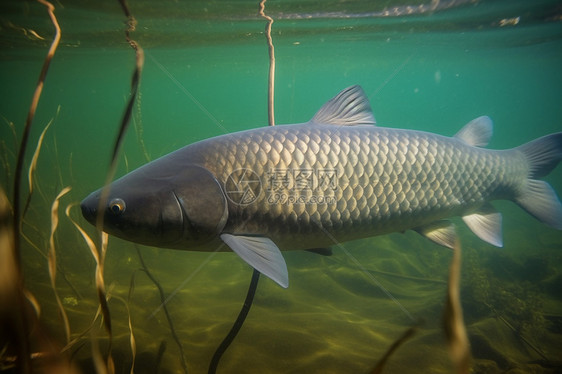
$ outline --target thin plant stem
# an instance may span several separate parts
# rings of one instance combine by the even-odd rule
[[[135,69],[132,77],[130,94],[129,98],[114,145],[113,151],[109,168],[104,186],[102,190],[98,207],[98,212],[103,212],[109,195],[109,185],[115,174],[117,166],[119,152],[127,130],[129,126],[133,107],[137,96],[142,69],[144,65],[144,52],[137,42],[130,38],[130,33],[135,30],[137,21],[130,12],[127,4],[125,0],[118,0],[127,18],[127,27],[125,31],[126,39],[130,46],[135,50],[136,60]],[[103,232],[103,214],[99,214],[97,218],[96,227],[100,230],[101,236],[100,252],[98,254],[98,260],[96,268],[96,281],[99,301],[104,319],[104,325],[109,337],[109,341],[107,353],[107,369],[110,373],[114,373],[114,365],[111,353],[112,349],[112,331],[110,313],[105,293],[103,274],[105,256],[107,249],[107,234]]]
[[[216,373],[217,366],[222,356],[228,348],[240,330],[251,308],[259,280],[260,272],[254,268],[250,284],[248,290],[246,298],[237,318],[231,329],[219,346],[215,352],[211,361],[208,373],[212,374]]]
[[[21,270],[20,241],[21,228],[20,223],[21,218],[20,195],[23,166],[27,145],[32,124],[50,64],[58,46],[61,35],[61,30],[57,20],[54,14],[54,6],[46,0],[39,0],[37,1],[45,6],[52,22],[55,28],[55,34],[52,42],[44,61],[32,99],[26,120],[18,152],[14,177],[13,202],[13,215],[12,219],[13,233],[13,245],[11,246],[17,289],[23,290],[23,275]],[[28,322],[23,313],[26,303],[23,292],[16,292],[16,298],[15,302],[17,306],[22,312],[15,322],[14,328],[17,332],[17,350],[21,373],[27,373],[31,372],[29,332]]]
[[[406,342],[412,338],[417,331],[418,327],[414,326],[407,329],[400,338],[399,338],[392,344],[376,366],[369,374],[379,374],[383,373],[383,371],[389,359],[397,349],[401,346]]]
[[[49,2],[45,0],[36,0],[40,3],[46,6],[48,13],[55,28],[55,34],[52,42],[44,61],[32,99],[26,120],[18,153],[14,180],[13,213],[14,241],[14,246],[16,265],[19,269],[21,267],[20,248],[20,222],[21,217],[20,206],[20,198],[21,180],[23,169],[23,165],[28,141],[33,121],[51,61],[54,56],[61,37],[61,30],[57,20],[54,14],[54,6]]]
[[[170,315],[168,309],[166,305],[166,297],[162,287],[155,277],[151,273],[145,263],[139,248],[135,246],[142,268],[142,270],[147,276],[155,285],[158,289],[161,301],[161,305],[169,325],[172,336],[178,347],[180,354],[181,361],[184,372],[187,374],[188,371],[183,346],[176,332]]]
[[[274,47],[272,39],[271,34],[272,25],[274,21],[271,17],[265,14],[265,4],[266,0],[260,0],[260,8],[259,12],[260,16],[267,20],[267,23],[265,29],[266,40],[268,45],[269,55],[269,67],[268,90],[268,120],[269,126],[275,126],[274,109],[274,94],[275,72],[275,56]]]

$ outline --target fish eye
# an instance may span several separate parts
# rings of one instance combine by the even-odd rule
[[[108,206],[109,211],[114,215],[118,215],[124,212],[126,207],[125,203],[122,199],[118,198],[111,200]]]

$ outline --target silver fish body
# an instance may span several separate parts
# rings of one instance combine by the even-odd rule
[[[515,150],[494,151],[473,147],[456,138],[449,138],[425,132],[381,128],[369,125],[340,127],[306,123],[297,125],[255,129],[206,140],[179,151],[178,157],[200,165],[210,171],[225,188],[228,204],[228,220],[223,231],[235,234],[265,235],[282,247],[288,249],[301,249],[334,244],[334,239],[338,242],[424,226],[435,221],[477,209],[487,201],[502,198],[514,198],[526,178],[529,168],[522,153]]]
[[[222,241],[251,265],[284,286],[288,285],[286,267],[279,250],[320,248],[354,239],[413,229],[442,245],[452,247],[455,237],[453,225],[444,219],[459,215],[479,237],[495,246],[502,246],[501,217],[488,202],[499,199],[513,200],[548,225],[562,229],[562,207],[550,185],[537,179],[551,171],[562,158],[562,133],[554,134],[510,150],[488,150],[480,147],[487,143],[492,133],[491,119],[480,117],[466,125],[454,138],[425,132],[377,127],[365,95],[357,85],[343,91],[323,107],[309,123],[259,128],[208,139],[192,144],[141,167],[112,184],[104,217],[104,230],[126,239],[150,245],[191,250],[215,250]],[[85,217],[94,223],[101,190],[91,195],[81,204]],[[127,209],[115,208],[116,201]]]

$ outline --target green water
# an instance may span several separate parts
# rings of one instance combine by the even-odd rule
[[[307,122],[322,104],[348,85],[361,84],[370,99],[378,125],[420,130],[451,135],[476,116],[490,115],[495,125],[490,148],[509,148],[562,129],[562,3],[558,1],[496,1],[482,1],[415,16],[363,17],[406,2],[379,1],[347,2],[270,2],[276,58],[276,123]],[[385,373],[452,371],[440,323],[451,251],[434,245],[411,231],[343,244],[369,273],[368,277],[341,249],[335,248],[333,257],[323,257],[307,252],[285,252],[291,284],[286,291],[262,276],[253,306],[240,333],[219,364],[219,373],[368,373],[393,341],[420,319],[424,323],[415,337],[398,350],[388,364]],[[22,253],[26,285],[41,304],[41,320],[53,336],[64,342],[64,333],[48,275],[47,260],[51,202],[63,187],[72,185],[72,191],[61,200],[56,245],[60,268],[56,286],[68,313],[73,338],[87,329],[96,314],[95,263],[86,245],[63,211],[103,184],[114,139],[128,95],[135,54],[125,41],[123,15],[117,2],[82,1],[79,5],[63,0],[55,4],[63,38],[51,66],[30,137],[28,163],[46,122],[55,118],[45,137],[35,176],[35,192],[25,219]],[[131,10],[139,22],[133,35],[147,53],[139,99],[121,155],[119,175],[182,146],[204,138],[266,125],[268,53],[263,33],[264,21],[256,17],[257,2],[131,2]],[[479,240],[456,218],[463,247],[462,299],[476,372],[561,372],[562,332],[562,233],[544,226],[509,201],[493,203],[503,214],[504,248],[497,249]],[[141,247],[143,258],[169,298],[167,305],[191,373],[205,373],[215,349],[231,327],[242,304],[252,271],[236,254],[187,252]],[[1,185],[11,199],[16,151],[35,84],[53,32],[45,9],[36,2],[4,1],[0,7],[0,83]],[[129,372],[131,360],[126,303],[132,276],[136,281],[129,305],[137,347],[136,372],[154,372],[160,345],[165,345],[159,371],[168,373],[183,372],[179,353],[160,305],[158,290],[142,271],[134,245],[110,237],[105,273],[114,335],[113,352],[118,372]],[[85,372],[92,372],[90,336],[71,348]],[[559,166],[545,179],[562,194],[562,170]],[[74,205],[70,215],[95,237],[95,230],[87,224]],[[97,323],[95,329],[103,348],[107,336]],[[500,26],[502,20],[519,18],[517,25]],[[142,135],[147,155],[139,144]],[[30,29],[46,40],[33,37]],[[541,356],[526,341],[542,352]]]

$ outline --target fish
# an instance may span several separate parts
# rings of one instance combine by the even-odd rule
[[[298,124],[263,127],[217,136],[193,143],[146,164],[109,184],[107,198],[100,207],[103,188],[93,192],[80,203],[84,219],[95,225],[101,215],[101,229],[111,235],[130,241],[154,247],[199,251],[233,251],[251,266],[286,289],[289,284],[288,270],[281,251],[302,249],[320,251],[343,242],[412,229],[441,246],[453,248],[456,240],[455,226],[449,218],[460,216],[473,233],[486,242],[498,247],[503,247],[501,214],[489,203],[494,200],[511,200],[544,224],[562,231],[562,206],[554,189],[541,179],[552,171],[562,158],[562,132],[551,134],[511,149],[501,150],[485,149],[493,133],[492,120],[486,116],[477,117],[451,137],[420,131],[377,126],[368,98],[359,85],[346,88],[324,105],[310,121]]]

